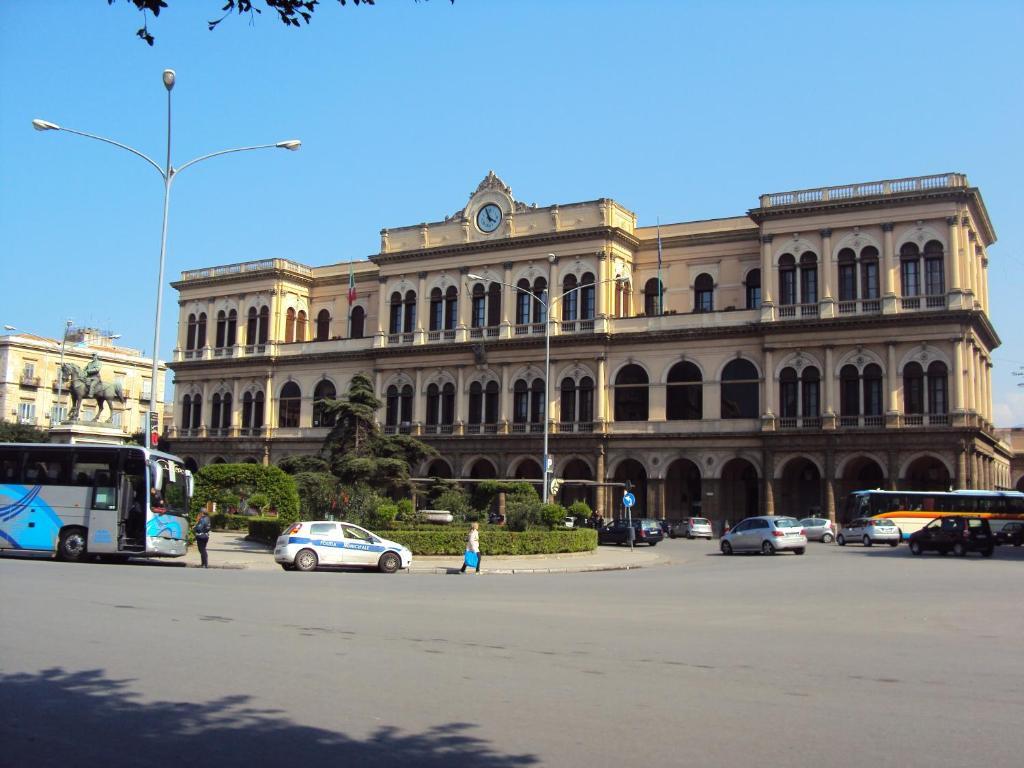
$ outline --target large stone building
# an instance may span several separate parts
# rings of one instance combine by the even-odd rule
[[[104,409],[102,418],[127,436],[144,430],[145,414],[151,407],[152,358],[143,357],[139,350],[116,345],[119,336],[90,328],[69,328],[66,337],[57,339],[15,332],[0,336],[0,420],[48,428],[67,418],[72,404],[68,381],[60,382],[60,359],[84,369],[94,353],[98,355],[101,366],[100,373],[103,383],[120,384],[125,399],[123,403],[114,401],[112,413]],[[158,368],[159,387],[156,411],[163,413],[163,381],[166,377],[166,364],[160,362]],[[95,417],[95,401],[85,400],[79,417],[86,422]]]
[[[186,271],[177,283],[181,320],[174,364],[178,420],[173,449],[198,465],[219,461],[277,461],[289,454],[316,452],[328,428],[318,401],[344,393],[354,372],[369,374],[384,404],[378,417],[385,430],[419,435],[441,453],[418,472],[460,478],[541,478],[542,440],[547,429],[557,478],[634,482],[643,514],[673,518],[699,511],[721,521],[756,512],[837,514],[848,491],[868,486],[925,489],[1006,487],[1010,483],[1009,446],[996,437],[991,420],[991,352],[1000,342],[988,316],[987,249],[996,238],[980,193],[959,173],[767,194],[745,216],[639,227],[636,214],[610,199],[544,207],[522,204],[493,172],[483,180],[464,207],[440,221],[382,230],[380,252],[363,261],[311,267],[280,258]],[[611,516],[620,491],[565,482],[560,500],[584,496]],[[545,383],[545,302],[550,294],[550,382]]]

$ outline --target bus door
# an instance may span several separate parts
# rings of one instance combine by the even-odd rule
[[[81,492],[85,522],[88,530],[87,549],[90,553],[102,554],[115,552],[119,550],[120,523],[117,484],[117,466],[118,456],[116,451],[91,451],[76,452],[72,468],[71,481]]]

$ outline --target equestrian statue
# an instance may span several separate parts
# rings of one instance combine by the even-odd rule
[[[100,375],[100,363],[98,354],[94,354],[84,370],[73,363],[67,361],[62,364],[61,377],[71,379],[69,390],[71,394],[73,407],[68,417],[69,422],[78,420],[82,401],[87,398],[96,400],[97,412],[93,421],[99,421],[105,402],[110,413],[106,421],[111,421],[113,416],[113,401],[116,400],[123,404],[127,401],[120,383],[102,383]]]

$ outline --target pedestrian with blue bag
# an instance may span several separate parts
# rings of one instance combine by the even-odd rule
[[[473,522],[467,535],[466,540],[466,548],[463,565],[459,573],[466,573],[467,567],[475,567],[475,572],[478,576],[480,572],[481,559],[479,541],[479,523]]]

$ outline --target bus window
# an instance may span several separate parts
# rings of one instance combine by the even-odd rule
[[[23,483],[31,485],[69,485],[69,454],[51,451],[30,449],[26,453],[26,458]]]
[[[931,512],[936,510],[936,501],[935,497],[931,496],[927,496],[921,498],[921,508],[925,511]]]
[[[0,482],[7,483],[14,483],[19,481],[20,477],[21,452],[17,449],[5,448],[7,449],[0,449]]]
[[[1016,514],[1024,514],[1024,498],[1009,497],[1011,498],[1007,498],[1007,511]]]
[[[99,451],[91,450],[77,453],[72,468],[72,477],[76,485],[88,486],[92,488],[91,506],[95,509],[117,509],[117,503],[115,482],[117,463],[117,453],[113,451]]]

